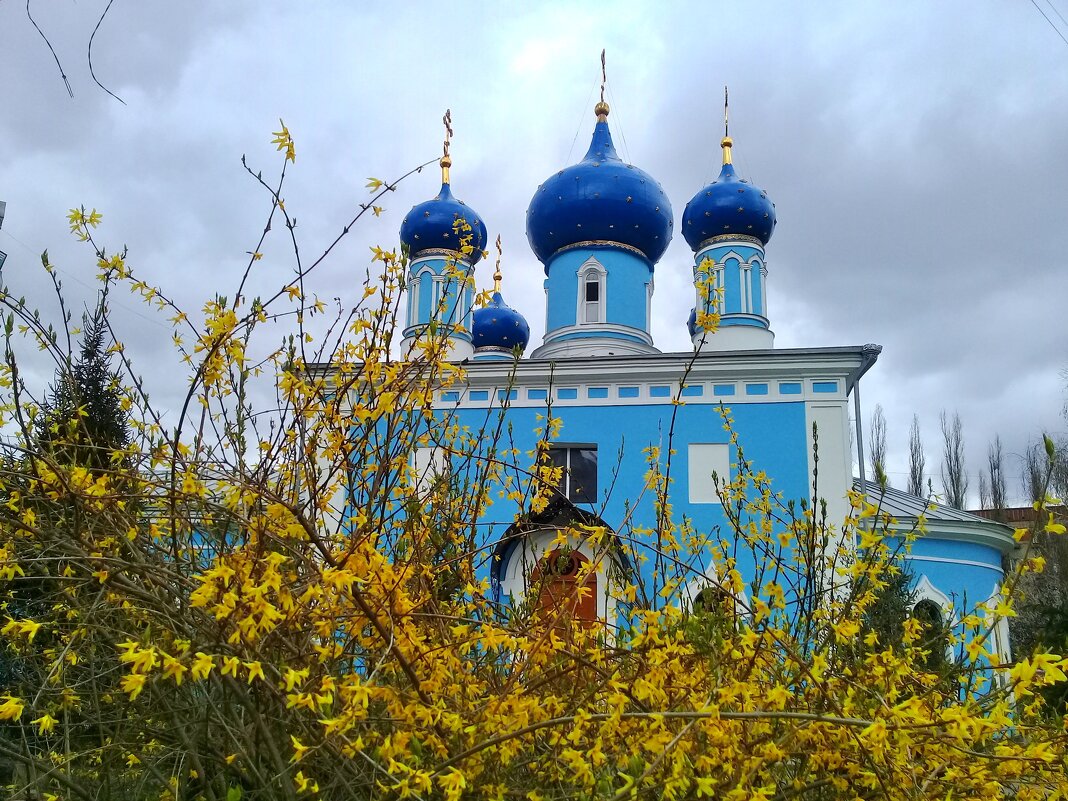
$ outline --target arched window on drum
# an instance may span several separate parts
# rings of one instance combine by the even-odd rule
[[[930,599],[922,599],[913,606],[912,617],[920,623],[921,627],[918,645],[928,652],[924,659],[925,667],[929,670],[935,670],[945,665],[947,661],[947,652],[949,644],[948,633],[942,608],[934,601]]]

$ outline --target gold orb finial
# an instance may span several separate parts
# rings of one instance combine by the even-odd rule
[[[609,104],[601,99],[595,106],[594,110],[599,122],[602,122],[606,121],[610,110]]]
[[[723,165],[732,164],[732,150],[733,141],[729,136],[725,136],[721,141],[721,146],[723,150]]]

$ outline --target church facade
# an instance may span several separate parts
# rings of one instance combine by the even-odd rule
[[[1009,528],[856,479],[850,412],[865,372],[875,367],[881,348],[871,345],[776,349],[771,324],[765,254],[776,225],[775,208],[767,193],[735,174],[731,138],[723,137],[723,167],[716,181],[695,191],[681,215],[681,233],[693,252],[694,307],[687,322],[694,351],[662,354],[653,343],[650,320],[655,268],[676,230],[672,204],[656,179],[620,158],[613,145],[606,102],[598,102],[591,144],[583,160],[556,172],[534,191],[527,213],[528,243],[545,269],[545,335],[533,348],[527,322],[502,297],[499,270],[490,304],[476,310],[471,282],[455,281],[456,270],[469,276],[487,243],[486,225],[476,212],[453,196],[446,155],[440,194],[410,210],[399,232],[409,254],[405,338],[412,345],[430,326],[447,331],[451,360],[464,365],[463,382],[439,391],[434,402],[441,415],[477,431],[490,414],[504,414],[513,452],[533,454],[550,415],[559,421],[546,455],[562,476],[554,502],[533,521],[503,489],[479,522],[484,575],[501,606],[521,604],[552,568],[557,584],[579,574],[587,587],[579,613],[611,624],[621,612],[611,584],[629,572],[647,586],[662,586],[669,572],[684,573],[672,603],[697,603],[704,589],[722,586],[710,554],[695,553],[684,565],[667,566],[657,535],[656,506],[648,480],[650,459],[671,455],[668,491],[673,515],[689,530],[726,536],[739,519],[723,505],[720,487],[743,469],[770,478],[782,508],[804,501],[812,508],[826,503],[826,518],[837,530],[850,512],[850,491],[857,488],[884,505],[903,534],[923,515],[927,529],[907,553],[917,600],[935,604],[947,621],[998,592],[1014,542]],[[559,526],[578,521],[604,526],[622,547],[615,548],[577,536],[561,548]],[[451,458],[432,444],[416,453],[416,470],[436,471]],[[737,568],[748,583],[756,564],[753,554],[737,553]],[[1007,657],[1007,638],[1002,631],[995,644]]]

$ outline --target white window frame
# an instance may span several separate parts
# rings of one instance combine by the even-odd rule
[[[751,270],[751,262],[747,262],[741,266],[740,287],[740,294],[741,298],[740,307],[740,311],[744,313],[752,313],[752,307],[751,301],[752,293]]]
[[[726,586],[724,579],[713,572],[701,571],[698,576],[687,582],[682,588],[677,599],[677,606],[686,613],[694,613],[694,604],[701,591],[707,588],[717,588],[733,599],[736,622],[741,623],[749,620],[751,615],[751,608],[748,595],[744,589],[739,593],[735,593]]]
[[[652,301],[654,289],[654,280],[651,276],[649,282],[647,283],[646,302],[646,311],[645,326],[646,330],[651,330],[652,314]]]
[[[576,316],[576,323],[580,326],[605,324],[607,317],[606,269],[594,258],[590,258],[580,268],[577,274],[578,278],[578,286]],[[588,283],[596,283],[598,287],[598,301],[586,301],[586,287]],[[593,320],[588,319],[588,312],[593,305],[594,316]]]
[[[435,278],[434,271],[428,266],[424,266],[417,273],[413,275],[409,284],[409,325],[415,325],[427,322],[419,319],[420,312],[421,286],[423,280],[423,276],[429,274],[433,282]],[[432,316],[434,312],[433,305],[430,311]]]
[[[760,282],[761,304],[761,316],[768,318],[767,297],[766,289],[767,283],[768,270],[763,262],[759,262],[760,268]]]
[[[926,574],[921,574],[913,589],[913,602],[910,607],[909,613],[911,617],[916,607],[921,601],[928,601],[933,603],[941,610],[943,626],[949,631],[959,624],[959,620],[954,614],[954,607],[952,599],[938,588],[929,578]],[[947,641],[946,648],[946,658],[952,662],[953,656],[953,645]]]
[[[726,313],[725,274],[725,269],[723,264],[716,264],[713,270],[713,289],[715,293],[715,303],[716,313],[723,315]]]

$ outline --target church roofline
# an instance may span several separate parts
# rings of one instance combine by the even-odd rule
[[[481,379],[497,379],[514,374],[519,382],[551,373],[555,382],[570,380],[572,376],[590,377],[592,366],[597,365],[598,380],[608,380],[611,376],[632,377],[637,372],[649,378],[659,375],[669,378],[692,364],[690,378],[694,380],[706,373],[730,372],[751,375],[765,374],[769,377],[781,375],[783,370],[818,375],[833,373],[845,377],[847,395],[877,359],[882,347],[876,345],[807,348],[710,351],[698,353],[686,352],[605,356],[581,356],[553,359],[524,358],[517,363],[466,363],[469,384],[482,383]]]
[[[898,533],[911,531],[915,526],[915,522],[922,514],[925,524],[925,537],[960,540],[992,546],[1003,553],[1011,553],[1016,546],[1012,527],[995,521],[890,487],[883,488],[875,481],[863,481],[855,477],[854,487],[865,492],[870,502],[876,504],[880,510],[894,518],[896,522],[888,527],[891,532]]]
[[[676,381],[689,367],[688,380],[697,381],[715,374],[769,379],[786,375],[838,378],[844,379],[846,396],[851,393],[858,380],[873,366],[881,351],[881,345],[864,345],[806,348],[742,350],[662,353],[603,356],[579,356],[553,359],[525,358],[515,361],[463,361],[468,386],[502,386],[513,381],[519,385],[537,381],[558,384],[590,379],[595,374],[598,381],[634,380],[637,375],[646,380]],[[330,363],[313,363],[306,369],[309,375],[322,375],[330,372]]]

